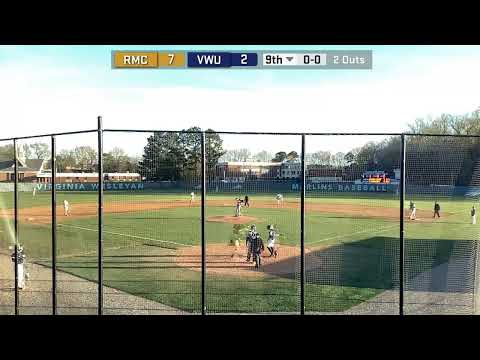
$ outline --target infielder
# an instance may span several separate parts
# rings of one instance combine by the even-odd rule
[[[439,219],[440,217],[440,206],[437,201],[435,201],[434,208],[434,213],[433,217],[434,219],[437,215]]]
[[[33,191],[32,194],[34,198],[36,195],[36,186],[33,187]]]
[[[235,213],[235,217],[237,217],[241,216],[241,210],[242,200],[238,198],[236,198]]]
[[[283,204],[283,195],[281,194],[277,194],[276,197],[277,202],[277,206],[280,206],[280,204]]]
[[[275,244],[276,243],[277,235],[276,231],[274,229],[273,225],[269,225],[267,226],[268,232],[267,249],[268,249],[270,253],[270,257],[273,256],[276,258],[278,254]]]
[[[415,220],[416,218],[416,206],[414,202],[411,202],[410,209],[411,209],[410,220]]]
[[[196,193],[192,192],[190,194],[190,204],[192,204],[195,200],[195,194]]]
[[[17,285],[19,289],[24,289],[25,287],[25,261],[26,255],[24,254],[24,250],[22,246],[18,246],[17,251]],[[15,252],[13,252],[11,256],[12,262],[16,263],[15,262]]]
[[[233,224],[232,241],[235,247],[234,251],[232,255],[232,258],[236,256],[238,257],[239,256],[240,246],[240,240],[242,228],[242,225],[238,224],[235,224],[234,226]]]
[[[472,224],[475,225],[476,223],[476,211],[475,206],[472,206],[471,213],[472,220]]]
[[[63,203],[64,205],[64,215],[66,216],[70,216],[70,206],[69,202],[65,199]]]

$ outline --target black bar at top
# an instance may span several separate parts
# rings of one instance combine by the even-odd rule
[[[15,239],[14,250],[14,260],[15,288],[14,301],[15,311],[15,315],[18,315],[19,311],[19,307],[18,278],[18,227],[18,172],[17,145],[17,141],[14,139],[13,143],[14,147],[14,235]]]
[[[203,132],[201,136],[201,182],[202,180],[201,188],[202,192],[201,201],[201,245],[202,249],[201,254],[201,265],[202,269],[201,274],[201,297],[202,315],[206,315],[206,249],[205,226],[205,209],[206,187],[206,166],[205,133]]]
[[[404,237],[405,233],[404,228],[404,214],[405,192],[405,154],[406,156],[405,147],[405,137],[406,136],[402,135],[401,140],[401,157],[400,178],[401,178],[400,185],[400,238],[399,261],[399,316],[404,314],[404,250]]]
[[[301,146],[302,147],[301,152],[301,239],[301,247],[300,270],[301,275],[300,290],[301,295],[300,300],[300,309],[301,315],[305,315],[305,283],[306,279],[305,268],[305,193],[306,189],[305,162],[305,135],[302,135]]]
[[[52,176],[51,179],[52,189],[51,198],[52,220],[51,227],[52,225],[52,309],[53,315],[57,315],[57,290],[56,267],[57,239],[56,202],[57,204],[56,187],[56,140],[55,136],[52,136],[51,141],[51,172]]]
[[[98,118],[98,178],[99,185],[98,190],[98,315],[103,315],[103,192],[103,139],[102,118],[100,115]]]

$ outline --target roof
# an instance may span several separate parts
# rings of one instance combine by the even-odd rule
[[[44,162],[44,160],[40,159],[27,159],[24,165],[19,159],[19,164],[18,171],[23,172],[38,172],[42,170]],[[0,161],[0,172],[13,172],[13,170],[14,160],[3,160],[5,161]]]

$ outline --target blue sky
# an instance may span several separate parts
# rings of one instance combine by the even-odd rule
[[[385,132],[406,130],[406,124],[418,117],[435,116],[443,112],[462,113],[473,111],[480,105],[478,86],[480,79],[480,46],[219,46],[0,46],[0,95],[3,101],[0,111],[3,125],[1,137],[94,128],[96,115],[104,115],[106,128],[179,129],[194,125],[222,130],[307,131],[323,132],[346,131],[366,131]],[[292,50],[373,49],[373,70],[368,70],[211,70],[111,69],[111,50]],[[142,147],[139,141],[129,145],[134,153]],[[323,144],[333,151],[344,148],[337,144]],[[242,142],[233,140],[227,145],[234,148]]]

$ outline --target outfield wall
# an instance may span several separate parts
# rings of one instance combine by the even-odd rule
[[[252,180],[241,183],[226,183],[219,181],[207,181],[207,192],[212,193],[218,192],[225,193],[239,193],[244,194],[261,192],[266,193],[299,193],[301,184],[295,180],[275,181]],[[104,184],[104,190],[109,191],[135,192],[150,191],[158,191],[188,193],[192,191],[198,192],[201,188],[200,182],[175,181],[163,181],[159,182],[108,182]],[[331,193],[383,193],[398,194],[399,188],[398,184],[357,184],[353,182],[329,182],[319,183],[306,181],[306,191],[312,193],[326,194]],[[453,196],[474,197],[480,197],[480,187],[471,186],[421,185],[406,184],[406,193],[407,197],[415,194],[429,196],[449,197]],[[62,183],[56,185],[57,191],[93,192],[98,190],[98,183]],[[38,192],[51,191],[51,184],[18,183],[19,191],[24,192],[33,192],[34,187]],[[0,192],[14,192],[14,183],[0,183]]]

